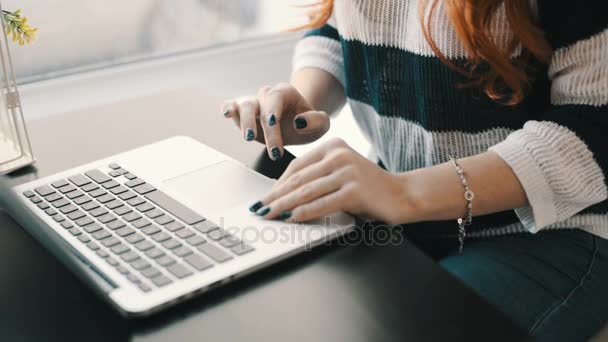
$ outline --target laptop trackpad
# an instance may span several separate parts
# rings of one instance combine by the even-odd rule
[[[231,161],[224,161],[219,163],[184,174],[164,181],[168,193],[181,202],[196,211],[204,215],[223,210],[245,201],[254,202],[266,193],[272,185],[273,181],[253,171]]]

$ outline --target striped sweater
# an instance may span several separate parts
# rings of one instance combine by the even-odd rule
[[[401,172],[430,166],[447,161],[449,155],[461,158],[490,150],[495,152],[511,167],[525,190],[530,206],[476,218],[471,230],[473,237],[560,228],[579,228],[608,239],[608,191],[607,187],[608,161],[608,21],[602,0],[584,1],[566,6],[559,0],[532,0],[531,6],[554,51],[549,65],[536,64],[531,91],[524,101],[515,106],[502,105],[491,100],[480,89],[457,87],[467,80],[443,63],[426,42],[419,23],[416,0],[336,0],[331,18],[325,26],[307,33],[296,46],[293,63],[295,70],[307,67],[319,68],[332,74],[344,87],[355,119],[373,147],[375,154],[389,171]],[[463,65],[467,56],[440,3],[432,18],[431,33],[441,51],[457,65]],[[512,35],[503,9],[499,10],[494,20],[495,41],[506,45]],[[439,224],[425,223],[430,228]]]

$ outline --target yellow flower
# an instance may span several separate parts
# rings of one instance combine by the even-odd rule
[[[36,37],[37,28],[31,27],[28,22],[27,18],[21,16],[21,9],[19,9],[14,12],[6,11],[2,10],[2,18],[5,28],[7,32],[7,36],[12,36],[13,42],[17,42],[21,45],[32,42]]]

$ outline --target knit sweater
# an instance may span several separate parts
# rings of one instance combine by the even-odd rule
[[[608,239],[608,189],[606,180],[608,172],[608,21],[602,0],[584,1],[565,6],[561,1],[541,0],[531,2],[532,10],[554,51],[548,66],[533,62],[531,90],[521,103],[510,106],[493,101],[477,87],[459,87],[468,80],[443,63],[435,54],[425,39],[418,19],[417,0],[336,0],[331,18],[325,26],[308,32],[296,46],[293,63],[295,70],[307,67],[319,68],[330,73],[344,86],[355,120],[371,143],[375,154],[389,171],[402,172],[446,162],[450,156],[461,158],[491,150],[498,154],[512,169],[526,192],[529,206],[475,218],[469,236],[488,236],[527,231],[535,233],[543,229],[578,228]],[[444,55],[457,65],[465,65],[467,52],[458,39],[443,7],[440,3],[431,19],[431,34]],[[493,34],[496,42],[505,48],[512,34],[502,7],[494,18]],[[523,52],[520,47],[512,57],[516,58]]]

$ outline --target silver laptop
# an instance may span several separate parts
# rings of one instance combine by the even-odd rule
[[[175,137],[8,189],[3,185],[2,205],[20,224],[124,315],[133,316],[146,315],[231,281],[265,266],[344,234],[353,227],[353,218],[343,213],[337,213],[318,221],[302,224],[263,220],[248,211],[248,207],[271,188],[273,181],[247,168],[235,160],[188,137]]]

